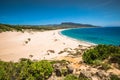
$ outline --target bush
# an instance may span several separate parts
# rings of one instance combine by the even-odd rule
[[[52,30],[64,28],[65,27],[61,27],[49,26],[43,26],[45,27],[41,26],[36,26],[28,25],[30,26],[26,25],[22,26],[24,25],[12,25],[4,24],[0,24],[0,32],[11,31],[18,31],[16,32],[20,31],[23,32],[23,30],[28,30],[39,31]]]
[[[120,54],[112,54],[110,60],[111,63],[116,63],[120,64]]]
[[[0,68],[0,80],[3,80],[5,76],[5,71],[3,67],[1,65]]]
[[[99,45],[97,46],[93,49],[88,50],[84,53],[82,57],[85,63],[90,64],[101,65],[103,61],[107,59],[108,61],[108,62],[112,63],[116,63],[120,65],[120,47],[116,46],[108,45]],[[106,70],[108,67],[108,65],[103,64],[103,66]]]
[[[62,74],[62,75],[66,76],[68,74],[67,69],[63,69],[61,70]]]
[[[110,69],[110,65],[106,63],[102,63],[101,66],[102,64],[101,69],[106,70]]]
[[[46,79],[52,74],[53,70],[52,65],[50,64],[51,63],[45,60],[42,61],[36,62],[34,62],[31,66],[31,68],[32,72],[37,79]]]
[[[22,58],[19,62],[15,63],[11,62],[6,62],[0,61],[0,80],[44,80],[48,78],[50,78],[48,77],[52,74],[53,70],[51,63],[45,60],[39,61],[34,62],[29,59]]]
[[[64,79],[65,80],[91,80],[87,78],[82,76],[79,76],[79,78],[72,74],[67,75]]]
[[[70,74],[68,75],[63,79],[66,80],[78,80],[78,78],[74,75]]]

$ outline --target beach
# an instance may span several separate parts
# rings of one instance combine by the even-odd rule
[[[65,36],[59,33],[64,29],[60,29],[58,30],[53,30],[40,32],[36,31],[33,31],[29,32],[25,31],[24,33],[22,32],[14,32],[16,31],[10,32],[4,32],[0,33],[0,59],[4,61],[11,61],[15,62],[19,61],[20,58],[29,58],[33,60],[44,60],[42,59],[50,60],[55,59],[59,57],[66,56],[68,55],[68,53],[58,54],[58,53],[66,48],[70,48],[73,49],[79,46],[80,45],[84,46],[88,46],[88,47],[92,45],[92,44],[87,43],[80,41],[75,40]]]

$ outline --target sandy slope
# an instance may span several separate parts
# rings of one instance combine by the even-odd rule
[[[21,58],[30,58],[29,55],[33,55],[32,59],[52,59],[59,56],[64,56],[68,54],[66,53],[62,54],[58,54],[58,52],[59,52],[65,48],[74,48],[78,46],[79,44],[82,45],[89,46],[91,45],[83,42],[79,42],[66,37],[64,37],[57,32],[62,31],[60,30],[51,30],[53,31],[37,32],[29,32],[31,33],[25,32],[24,33],[18,32],[6,32],[0,33],[0,59],[6,61],[18,61],[20,57]],[[50,53],[50,55],[48,55],[47,51],[49,50],[53,50],[56,52],[54,53]],[[28,43],[26,44],[25,42],[27,41]],[[30,38],[30,41],[27,39]]]

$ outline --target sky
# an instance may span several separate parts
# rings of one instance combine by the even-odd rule
[[[89,24],[101,26],[120,26],[120,0],[0,0],[0,23],[11,24],[28,25],[38,25],[55,24],[59,24],[62,22],[72,22],[76,23]]]

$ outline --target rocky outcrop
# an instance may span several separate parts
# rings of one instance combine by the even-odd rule
[[[79,77],[87,78],[92,79],[91,76],[92,78],[92,72],[84,70],[81,70],[80,73]]]
[[[59,77],[63,75],[64,76],[66,76],[68,74],[72,74],[74,70],[73,66],[71,65],[73,64],[67,64],[63,66],[63,64],[57,63],[56,63],[52,66],[54,67],[54,71],[57,77],[58,76]]]
[[[110,80],[110,74],[106,73],[105,71],[99,70],[96,72],[94,72],[90,70],[91,71],[87,70],[81,70],[80,73],[79,77],[82,77],[87,78],[91,80]]]

